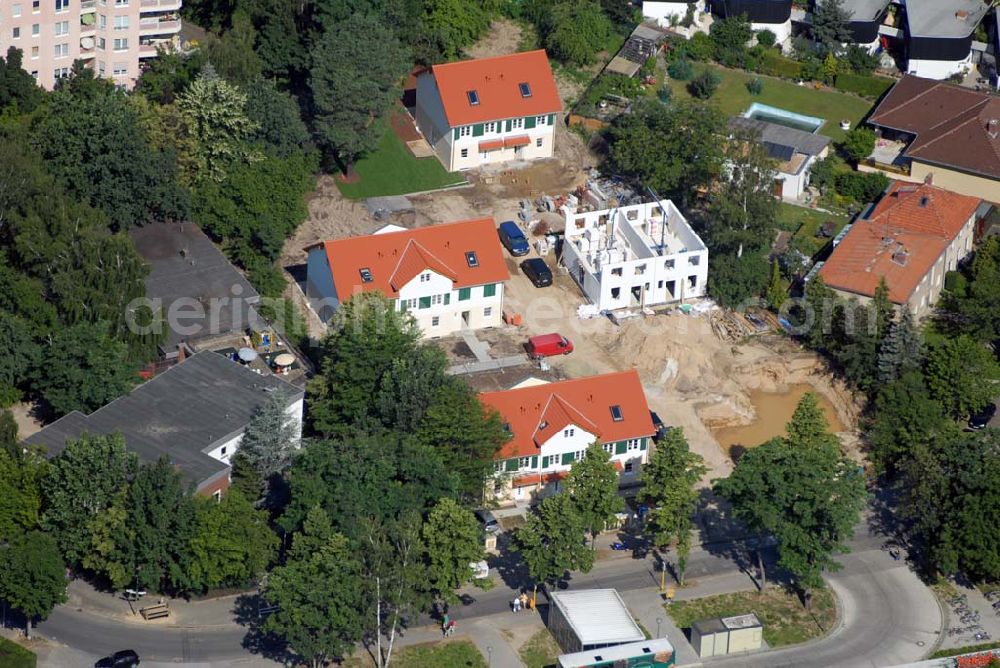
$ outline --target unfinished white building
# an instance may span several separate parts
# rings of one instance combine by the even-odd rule
[[[683,301],[704,296],[707,282],[708,252],[705,245],[671,201],[662,200],[600,211],[572,213],[567,216],[562,261],[587,298],[602,311],[653,306]]]

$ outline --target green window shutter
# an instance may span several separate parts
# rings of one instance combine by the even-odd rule
[[[508,472],[515,472],[518,468],[518,459],[516,458],[506,460],[505,465],[505,470]]]
[[[430,308],[431,304],[431,297],[419,297],[419,309],[425,309]]]
[[[544,469],[548,467],[549,463],[549,457],[547,456],[543,456],[542,459],[541,464],[541,468]]]
[[[471,288],[460,288],[458,295],[458,300],[461,301],[469,300],[471,295]]]
[[[450,303],[450,293],[448,293],[444,295],[444,299],[443,301],[444,305],[449,305]]]
[[[533,129],[536,125],[536,116],[529,116],[524,119],[524,125],[525,129]]]
[[[472,133],[474,137],[482,136],[484,133],[484,124],[474,124],[473,127],[473,133]]]
[[[484,297],[490,297],[495,296],[496,292],[496,284],[489,284],[484,286]]]
[[[551,114],[549,115],[548,124],[550,125],[554,125],[555,123],[556,116],[555,114]]]
[[[402,313],[407,311],[407,300],[406,300],[401,299],[397,300],[399,304],[399,309]]]
[[[512,128],[512,120],[509,119],[505,121],[505,130],[506,132],[510,132]]]
[[[575,458],[575,453],[570,452],[562,454],[562,459],[561,463],[564,465],[572,464]]]
[[[532,456],[531,459],[531,466],[533,469],[538,468],[538,456]]]
[[[640,441],[640,450],[644,451],[645,450],[647,449],[647,438],[642,438]]]
[[[626,453],[627,449],[627,442],[617,442],[615,445],[615,454],[622,454]]]
[[[453,131],[453,138],[456,140],[460,138],[460,128],[455,127]]]

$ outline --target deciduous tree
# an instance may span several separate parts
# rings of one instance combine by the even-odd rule
[[[956,418],[972,414],[980,410],[1000,394],[1000,367],[993,355],[986,347],[965,335],[935,342],[929,346],[925,367],[925,375],[928,389],[933,397],[940,402],[947,413]]]
[[[544,43],[549,53],[558,60],[571,65],[582,66],[592,62],[596,53],[607,43],[612,31],[612,24],[596,2],[592,0],[585,0],[581,2],[561,2],[551,7],[547,18],[543,23]]]
[[[923,375],[917,371],[908,371],[898,379],[889,382],[881,388],[875,398],[872,416],[865,432],[872,451],[872,458],[880,469],[895,474],[901,463],[907,459],[921,446],[927,446],[943,437],[949,437],[956,427],[944,412],[941,403],[931,398],[924,381]]]
[[[594,561],[594,552],[586,546],[585,533],[588,528],[580,516],[572,499],[567,494],[562,493],[543,500],[514,535],[514,550],[519,553],[527,568],[529,575],[536,584],[553,585],[568,571],[578,570],[589,573]]]
[[[459,602],[455,591],[469,580],[473,574],[469,564],[483,560],[484,550],[482,531],[477,518],[468,510],[461,507],[451,499],[443,498],[430,512],[422,528],[423,545],[427,556],[429,585],[436,598],[451,603]]]
[[[268,525],[268,512],[262,509],[256,509],[238,490],[230,490],[218,503],[214,499],[196,498],[195,518],[196,530],[190,544],[191,557],[190,576],[192,586],[210,589],[226,585],[246,585],[262,575],[275,557],[280,541]]]
[[[600,442],[595,442],[588,447],[582,459],[574,462],[565,480],[564,493],[569,495],[580,519],[591,535],[592,548],[595,547],[596,536],[610,523],[615,519],[615,514],[624,510],[624,502],[618,492],[619,482],[618,474],[611,461],[609,453],[604,450]]]
[[[365,607],[362,568],[357,549],[342,535],[334,533],[324,512],[317,508],[310,512],[303,532],[295,535],[287,561],[270,574],[263,596],[277,608],[266,620],[263,630],[276,634],[287,642],[290,648],[315,668],[323,667],[329,659],[350,655],[354,645],[362,636],[362,611]]]
[[[22,533],[36,529],[39,521],[41,503],[40,482],[46,471],[46,461],[33,452],[13,457],[6,448],[0,448],[0,490],[4,490],[0,497],[0,544]]]
[[[676,540],[678,579],[683,586],[687,558],[691,547],[692,516],[696,508],[698,497],[696,486],[707,471],[700,456],[690,451],[688,443],[681,428],[671,428],[657,445],[648,463],[643,466],[641,479],[643,484],[637,499],[649,507],[645,519],[647,532],[651,535],[653,543],[664,550]]]
[[[374,17],[358,13],[318,35],[309,72],[309,83],[315,115],[313,125],[317,138],[329,156],[336,157],[350,174],[358,158],[374,149],[386,128],[385,121],[400,96],[400,81],[411,66],[411,54],[391,30]]]
[[[5,546],[0,546],[0,597],[26,617],[26,636],[30,639],[33,620],[46,618],[56,604],[66,602],[66,583],[64,565],[59,556],[59,545],[51,535],[38,531],[33,531],[13,537]]]

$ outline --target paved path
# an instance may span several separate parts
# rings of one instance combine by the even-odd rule
[[[520,366],[529,363],[527,355],[522,354],[512,356],[454,365],[447,369],[448,375],[455,375],[475,373],[498,370],[511,367]]]

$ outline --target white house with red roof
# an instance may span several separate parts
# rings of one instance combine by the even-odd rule
[[[449,172],[514,160],[530,160],[549,157],[553,155],[555,123],[562,105],[545,50],[435,65],[418,75],[416,82],[416,125]]]
[[[651,439],[656,432],[638,373],[634,370],[562,381],[536,383],[507,390],[482,393],[480,399],[484,405],[497,410],[510,437],[495,456],[496,485],[493,491],[498,501],[521,501],[543,492],[558,491],[559,483],[568,473],[574,461],[580,459],[591,444],[599,441],[621,474],[623,482],[635,480],[641,465],[646,462]]]
[[[411,313],[426,337],[446,336],[463,328],[476,329],[501,325],[505,281],[510,279],[493,218],[484,218],[406,230],[388,228],[370,235],[323,242],[308,249],[306,292],[310,305],[325,323],[342,304],[358,293],[378,291],[391,299],[399,310]]]

